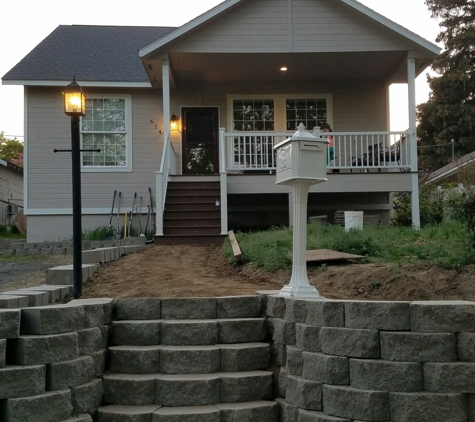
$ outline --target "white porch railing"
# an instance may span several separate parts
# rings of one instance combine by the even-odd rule
[[[328,169],[368,170],[375,169],[379,170],[386,169],[403,171],[411,167],[409,142],[410,136],[408,131],[398,132],[380,131],[382,132],[333,132],[327,136],[333,136],[333,155],[328,149]],[[275,171],[276,165],[274,146],[293,134],[287,133],[240,132],[227,133],[221,128],[220,145],[220,150],[225,152],[225,167],[227,171],[249,172],[256,171]]]
[[[170,140],[170,135],[165,132],[164,140],[164,144],[161,163],[160,170],[156,172],[156,235],[163,235],[163,218],[167,187],[169,176],[176,173],[176,153]]]

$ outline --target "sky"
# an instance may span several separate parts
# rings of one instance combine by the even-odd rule
[[[109,2],[98,0],[83,0],[76,6],[72,3],[64,4],[60,9],[56,0],[26,0],[22,1],[8,1],[1,5],[2,21],[0,28],[0,78],[4,75],[59,25],[79,24],[84,25],[126,25],[149,26],[180,26],[219,4],[223,0],[182,0],[151,2],[147,0],[136,0],[113,5]],[[422,0],[360,0],[361,3],[430,41],[434,43],[437,35],[440,31],[438,23],[430,17],[430,13]],[[23,86],[0,85],[0,129],[7,137],[23,139],[24,130],[23,115]],[[408,127],[407,116],[407,85],[393,85],[390,90],[391,106],[391,130],[404,130]],[[416,80],[416,104],[427,101],[429,93],[424,71]]]

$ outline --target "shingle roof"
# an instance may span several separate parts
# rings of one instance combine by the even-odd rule
[[[139,57],[139,49],[171,32],[177,28],[169,27],[106,26],[62,25],[57,28],[13,68],[3,76],[2,80],[59,81],[70,80],[74,74],[79,81],[118,82],[148,82],[149,80]]]
[[[475,162],[475,151],[467,154],[459,158],[452,163],[450,163],[443,167],[429,174],[427,178],[423,183],[433,183],[439,180],[450,176],[458,172],[462,168],[472,164]]]

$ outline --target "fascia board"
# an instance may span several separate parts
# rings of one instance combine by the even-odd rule
[[[413,42],[434,54],[439,55],[442,49],[435,44],[412,32],[382,15],[376,12],[355,0],[337,0],[342,2],[374,20]]]
[[[130,88],[151,88],[152,86],[150,82],[128,82],[86,81],[80,81],[80,86],[85,87],[107,87]],[[2,80],[2,85],[13,85],[36,86],[66,86],[71,82],[70,80],[66,81],[33,80],[32,80]]]

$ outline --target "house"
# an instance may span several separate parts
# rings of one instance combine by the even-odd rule
[[[131,209],[135,191],[141,198],[142,226],[153,194],[156,241],[188,241],[209,235],[209,241],[231,229],[265,227],[289,223],[292,203],[289,187],[275,185],[275,157],[272,147],[293,133],[300,122],[310,131],[327,122],[333,127],[334,155],[329,163],[328,181],[311,187],[308,199],[308,215],[333,215],[335,210],[358,210],[378,215],[387,224],[392,206],[391,191],[413,192],[413,224],[419,226],[415,99],[415,78],[440,54],[440,48],[353,0],[228,0],[179,28],[151,27],[60,26],[2,78],[3,84],[25,85],[25,211],[28,216],[28,241],[64,238],[71,234],[71,167],[69,153],[54,154],[53,149],[66,149],[70,143],[70,124],[63,112],[62,92],[74,75],[87,96],[87,115],[81,120],[82,149],[100,148],[101,152],[82,153],[82,188],[83,228],[108,225],[114,189],[122,193],[121,212]],[[394,83],[408,83],[410,128],[404,132],[389,132],[389,86]]]
[[[0,159],[0,225],[11,226],[15,217],[23,206],[23,168],[6,160]]]
[[[441,185],[442,184],[451,182],[454,183],[460,183],[459,176],[459,172],[465,172],[466,175],[469,171],[472,175],[475,171],[475,151],[463,156],[446,165],[441,168],[434,171],[427,175],[422,181],[425,184]]]

